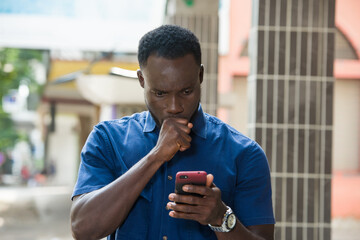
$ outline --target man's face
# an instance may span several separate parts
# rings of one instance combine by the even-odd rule
[[[188,54],[184,56],[174,59],[168,59],[151,55],[148,59],[145,67],[138,71],[138,76],[140,84],[144,89],[145,101],[148,108],[155,120],[158,126],[161,126],[165,119],[174,117],[177,118],[183,118],[189,120],[197,109],[200,99],[200,85],[203,79],[203,66],[197,65],[192,54]]]

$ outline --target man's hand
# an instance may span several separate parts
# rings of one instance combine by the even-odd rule
[[[160,159],[164,161],[168,161],[172,159],[175,154],[179,151],[184,151],[190,147],[191,138],[189,134],[190,134],[193,124],[189,122],[185,119],[179,118],[169,118],[165,119],[161,127],[159,138],[156,145],[154,149],[157,153]]]
[[[220,189],[216,187],[213,183],[213,175],[209,174],[208,173],[206,186],[186,185],[183,186],[183,191],[191,193],[196,193],[201,195],[204,197],[200,197],[189,195],[181,195],[173,193],[169,195],[169,200],[174,202],[169,202],[167,205],[168,208],[172,210],[169,214],[172,217],[177,218],[188,219],[197,221],[201,224],[205,225],[209,224],[218,226],[222,224],[222,220],[227,208],[225,204],[221,201],[221,193]]]

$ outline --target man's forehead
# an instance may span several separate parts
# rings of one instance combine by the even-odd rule
[[[149,65],[151,65],[159,63],[163,64],[165,63],[174,64],[178,64],[184,61],[187,63],[193,64],[197,66],[198,64],[196,63],[195,56],[191,53],[189,53],[182,56],[174,57],[168,57],[155,54],[152,54],[148,57],[146,65],[142,67],[145,69],[149,67]]]

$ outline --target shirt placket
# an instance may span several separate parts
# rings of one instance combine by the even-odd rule
[[[177,156],[175,155],[171,161],[165,163],[164,166],[164,177],[163,182],[164,180],[163,191],[163,210],[161,216],[162,217],[161,222],[161,234],[160,239],[162,240],[166,240],[173,239],[168,235],[171,234],[171,226],[169,226],[169,218],[170,218],[169,214],[170,210],[167,208],[167,204],[169,201],[168,197],[170,193],[173,193],[175,188],[175,177],[176,173],[174,171],[172,166],[172,162],[171,162],[176,160]]]

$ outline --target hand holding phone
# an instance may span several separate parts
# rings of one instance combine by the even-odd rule
[[[204,186],[206,185],[207,173],[204,171],[181,171],[176,174],[175,187],[175,193],[179,194],[190,195],[200,196],[202,195],[192,193],[184,192],[182,188],[183,188],[184,185],[197,185]]]

